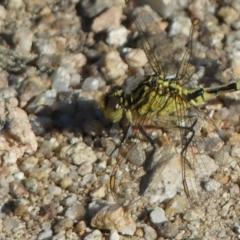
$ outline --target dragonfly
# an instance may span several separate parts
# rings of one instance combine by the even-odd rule
[[[214,189],[217,184],[211,177],[214,172],[221,169],[224,161],[224,142],[221,138],[218,128],[213,120],[202,107],[210,100],[215,98],[219,95],[240,90],[240,83],[235,82],[212,87],[205,87],[197,86],[198,74],[191,63],[194,57],[193,34],[194,30],[201,22],[197,19],[193,20],[187,43],[182,52],[175,48],[173,43],[162,30],[152,35],[146,32],[146,24],[142,15],[134,16],[134,9],[132,9],[130,0],[125,0],[135,21],[140,37],[142,47],[147,57],[153,73],[141,81],[130,93],[125,90],[124,86],[114,86],[102,99],[101,106],[105,117],[113,122],[119,122],[124,129],[121,146],[117,149],[118,153],[117,161],[110,178],[110,188],[116,202],[122,205],[129,205],[139,200],[157,183],[166,164],[176,152],[179,152],[181,167],[183,188],[191,206],[195,209],[201,208],[203,204],[209,199],[210,191]],[[169,137],[170,144],[166,147],[161,140],[164,132]],[[171,145],[175,147],[178,151],[173,151]],[[206,187],[212,184],[210,190]]]

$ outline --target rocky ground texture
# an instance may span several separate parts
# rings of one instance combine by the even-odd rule
[[[104,118],[98,102],[111,86],[123,84],[126,79],[135,80],[128,76],[143,75],[148,72],[146,56],[140,48],[133,49],[136,45],[133,40],[136,33],[123,0],[67,0],[49,0],[45,1],[9,0],[0,2],[0,130],[0,239],[36,239],[40,240],[53,239],[112,239],[180,239],[240,239],[240,199],[239,184],[240,136],[239,132],[240,96],[238,92],[229,93],[222,97],[210,102],[206,107],[212,114],[224,137],[228,165],[223,167],[224,177],[219,178],[223,187],[219,188],[209,202],[205,213],[201,216],[192,210],[184,193],[181,178],[181,166],[178,155],[167,164],[165,172],[162,172],[164,196],[157,192],[156,199],[143,204],[139,203],[126,209],[116,205],[109,191],[109,179],[116,162],[116,156],[109,156],[118,140],[111,137],[111,124]],[[211,41],[214,51],[205,50],[203,57],[213,59],[211,64],[206,60],[205,71],[215,84],[239,81],[240,29],[240,2],[236,0],[230,1],[146,1],[156,12],[149,10],[158,20],[158,26],[167,31],[168,36],[174,40],[182,33],[183,41],[188,38],[191,25],[190,19],[198,18],[210,29]],[[211,82],[204,82],[209,87]]]

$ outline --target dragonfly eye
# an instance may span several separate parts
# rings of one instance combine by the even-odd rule
[[[119,109],[120,105],[119,102],[120,104],[119,98],[115,97],[112,97],[109,101],[107,105],[108,112],[109,111],[117,111]]]
[[[123,116],[123,108],[121,106],[119,97],[113,96],[115,97],[110,97],[106,105],[106,108],[104,112],[105,116],[105,117],[114,122],[116,122],[120,120]]]

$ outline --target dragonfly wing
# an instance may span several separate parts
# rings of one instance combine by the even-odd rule
[[[218,134],[218,130],[212,119],[206,115],[206,113],[200,110],[192,108],[193,109],[187,111],[187,116],[184,122],[184,126],[180,127],[180,130],[182,147],[181,158],[182,156],[183,173],[182,171],[184,190],[192,206],[197,209],[202,208],[211,200],[215,190],[221,185],[214,176],[217,171],[222,172],[223,168],[223,149],[224,143]],[[217,152],[217,158],[215,161],[214,157]]]

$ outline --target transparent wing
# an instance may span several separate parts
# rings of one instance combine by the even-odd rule
[[[218,131],[212,119],[208,117],[205,113],[192,108],[191,112],[188,112],[187,118],[185,118],[185,126],[179,128],[181,136],[182,150],[181,154],[183,165],[182,173],[184,189],[192,207],[193,207],[198,211],[201,209],[212,199],[214,192],[220,185],[217,178],[214,179],[214,176],[218,170],[221,174],[224,161],[223,156],[224,158],[223,148],[224,144],[223,140],[219,136]],[[215,161],[214,157],[218,158]]]
[[[156,173],[161,175],[162,170],[163,170],[166,163],[172,156],[173,152],[165,149],[158,150],[157,146],[149,140],[149,131],[138,125],[137,128],[135,125],[131,130],[134,132],[129,133],[125,140],[123,144],[119,149],[119,153],[116,166],[115,166],[111,176],[110,187],[114,198],[117,203],[121,205],[128,205],[132,204],[136,202],[145,195],[148,190],[152,187],[157,180]]]
[[[178,40],[174,43],[169,39],[166,32],[161,29],[161,20],[159,16],[148,6],[132,8],[133,4],[132,1],[128,1],[128,4],[131,16],[133,16],[139,35],[141,46],[144,50],[147,56],[149,62],[154,72],[159,74],[162,78],[174,79],[172,78],[180,79],[188,82],[195,71],[194,67],[190,63],[190,59],[192,58],[193,52],[192,44],[193,38],[193,28],[198,24],[195,20],[192,25],[189,18],[189,36],[188,41],[185,35],[186,40],[181,41],[181,44],[177,44]]]
[[[115,166],[111,176],[110,187],[114,198],[117,203],[121,205],[128,205],[133,203],[139,199],[141,195],[140,185],[141,179],[146,173],[144,166],[146,159],[146,154],[144,149],[146,149],[148,144],[144,140],[140,141],[141,133],[128,133],[126,139],[124,139],[123,145],[119,148],[119,152],[116,166]],[[153,148],[149,151],[154,151]],[[130,128],[126,131],[130,131]]]
[[[176,112],[172,113],[166,116],[156,116],[152,119],[154,124],[166,129],[166,128],[171,129],[168,134],[173,140],[175,146],[181,149],[182,175],[183,186],[186,194],[192,207],[199,212],[211,200],[215,190],[220,186],[218,180],[221,176],[226,159],[224,159],[224,141],[220,138],[218,129],[212,119],[204,112],[192,106],[192,108],[184,108],[185,101],[181,104],[178,102]],[[220,173],[217,176],[216,172]]]

